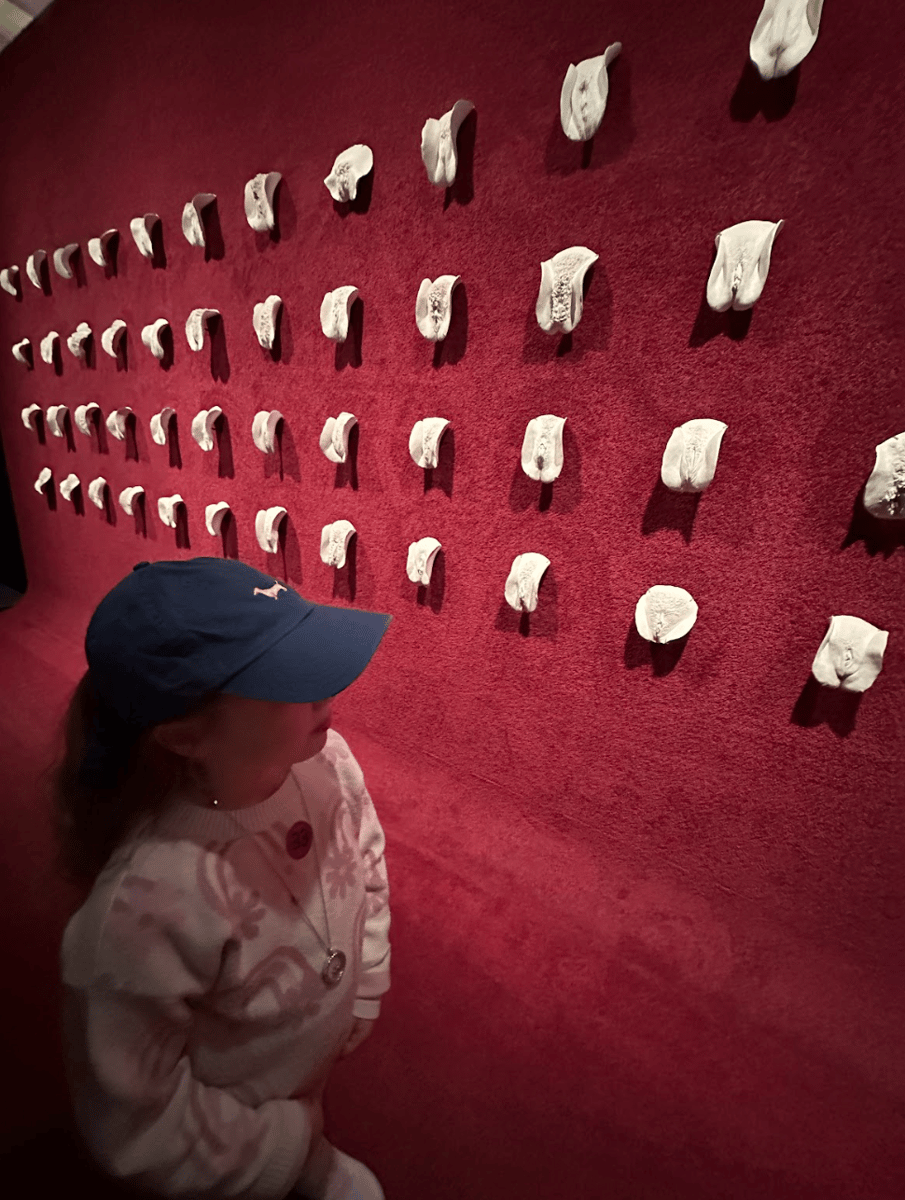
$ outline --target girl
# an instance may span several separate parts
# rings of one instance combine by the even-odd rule
[[[205,557],[138,565],[101,601],[89,624],[84,645],[89,666],[67,716],[67,755],[54,776],[61,865],[71,879],[94,878],[89,896],[66,926],[61,947],[63,1045],[76,1125],[90,1155],[104,1173],[154,1196],[255,1200],[282,1200],[288,1193],[323,1200],[385,1200],[379,1182],[367,1167],[336,1149],[323,1137],[322,1093],[334,1063],[368,1036],[390,983],[389,914],[384,835],[358,764],[342,736],[330,729],[329,701],[362,674],[388,627],[390,615],[310,603],[285,584],[242,562]]]

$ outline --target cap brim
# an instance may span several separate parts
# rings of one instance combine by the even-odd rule
[[[338,694],[350,686],[367,667],[392,619],[392,615],[326,605],[315,605],[311,612],[281,639],[251,664],[219,688],[221,692],[242,697],[288,703],[314,703]]]

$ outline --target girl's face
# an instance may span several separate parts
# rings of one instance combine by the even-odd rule
[[[249,807],[270,797],[284,782],[292,764],[314,757],[326,745],[332,697],[313,703],[291,703],[256,700],[224,694],[214,719],[203,734],[162,735],[161,740],[179,752],[187,754],[203,769],[208,785],[205,791],[207,804],[213,795],[221,808]]]
[[[224,694],[211,742],[211,749],[238,763],[258,763],[262,768],[269,763],[294,763],[313,757],[326,745],[332,698],[314,703],[291,703],[255,700]]]

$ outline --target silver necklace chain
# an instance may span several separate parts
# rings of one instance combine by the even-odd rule
[[[321,972],[321,976],[324,982],[328,987],[332,987],[339,983],[343,976],[347,961],[346,956],[342,951],[332,948],[324,942],[317,930],[304,911],[300,904],[299,909],[302,916],[314,933],[327,955],[327,958]],[[229,811],[220,809],[216,798],[212,796],[212,807],[224,812]],[[230,817],[232,824],[241,828],[244,834],[251,832],[240,826],[235,819]],[[329,924],[326,913],[326,902],[324,902],[325,922],[329,939]],[[293,781],[302,799],[302,792],[293,774]],[[319,867],[316,844],[314,844],[315,857]],[[318,869],[318,879],[322,897],[323,893]],[[312,841],[314,841],[312,830]]]

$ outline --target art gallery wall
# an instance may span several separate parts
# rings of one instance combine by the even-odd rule
[[[20,266],[20,297],[0,293],[0,426],[29,583],[23,601],[0,617],[6,911],[26,915],[31,933],[3,1005],[21,1096],[17,1125],[51,1121],[67,1105],[51,1022],[59,936],[78,897],[50,879],[50,819],[32,799],[58,720],[83,669],[83,630],[100,598],[139,561],[229,555],[284,578],[309,599],[394,614],[369,670],[334,703],[335,723],[359,758],[387,836],[394,980],[374,1036],[338,1070],[327,1099],[328,1135],[375,1169],[390,1197],[566,1196],[891,1200],[902,1193],[903,747],[905,700],[905,523],[873,520],[861,503],[878,444],[903,431],[900,12],[887,2],[853,32],[851,13],[827,3],[815,47],[790,77],[766,87],[746,58],[760,3],[462,4],[443,12],[405,0],[314,6],[59,0],[0,57],[5,149],[0,188],[0,266]],[[704,299],[718,231],[746,220],[782,221],[762,296],[748,313],[713,313]],[[833,615],[855,615],[890,634],[881,673],[862,696],[818,686],[810,668]],[[727,423],[712,486],[699,496],[674,494],[659,481],[663,451],[674,427],[703,416]],[[580,324],[565,338],[544,333],[535,316],[542,262],[571,245],[594,250]],[[569,142],[559,120],[565,69],[619,41],[606,110],[592,143]],[[696,625],[681,642],[654,650],[633,624],[638,597],[658,583],[685,588],[699,605]],[[476,107],[462,128],[456,185],[433,187],[420,157],[421,127],[464,98]],[[528,478],[520,461],[527,422],[544,413],[564,417],[561,475],[547,486]],[[356,209],[336,206],[323,183],[338,152],[363,141],[375,164]],[[459,274],[449,335],[438,349],[414,323],[420,282]],[[503,592],[515,557],[531,551],[549,558],[533,613],[514,612]],[[345,284],[361,291],[351,339],[339,348],[320,331],[323,294]],[[254,233],[242,207],[247,179],[278,170],[276,234]],[[36,289],[24,275],[29,253],[80,243],[76,277]],[[408,455],[412,425],[430,415],[448,419],[437,469],[427,474]],[[318,446],[325,420],[346,410],[359,420],[348,465],[331,464]],[[198,191],[217,194],[206,251],[182,236],[182,208]],[[283,299],[279,355],[261,349],[252,326],[252,307],[272,293]],[[347,569],[320,560],[321,529],[341,518],[356,526]],[[428,589],[406,576],[408,545],[430,535],[442,544]],[[141,328],[163,316],[173,327],[173,361],[162,367],[141,342]],[[129,222],[152,211],[162,220],[156,261],[140,256]],[[184,323],[199,306],[223,315],[201,352],[190,350]],[[90,261],[86,242],[113,227],[121,231],[115,274]],[[256,513],[286,507],[277,554],[257,544]],[[250,433],[258,412],[282,413],[275,454],[261,453]],[[93,358],[80,363],[64,343],[82,320],[95,330]],[[99,336],[116,318],[127,322],[125,357],[108,357]],[[65,437],[20,414],[66,404]],[[221,407],[210,451],[191,435],[196,416]],[[150,419],[169,405],[177,413],[167,446],[152,440]],[[42,362],[38,346],[51,329],[61,334],[60,368]],[[75,408],[95,401],[101,416],[89,438],[76,426]],[[224,501],[232,517],[212,536],[204,509]],[[157,501],[179,494],[177,529],[161,522]],[[118,441],[105,420],[127,405],[135,415]],[[15,361],[10,347],[28,337],[35,369]],[[118,496],[137,485],[145,501],[129,516]],[[109,483],[102,510],[87,495],[98,475]],[[82,485],[67,501],[59,486],[73,471]]]

